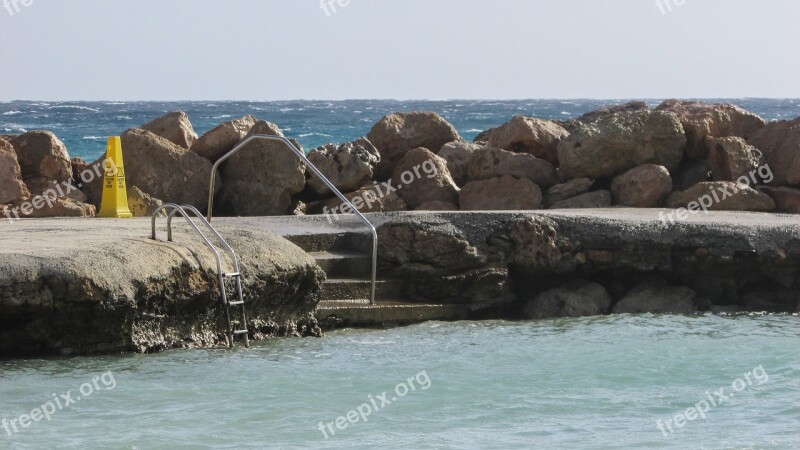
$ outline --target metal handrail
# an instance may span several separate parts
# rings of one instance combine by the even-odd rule
[[[209,229],[231,256],[234,268],[234,272],[240,273],[240,270],[238,258],[235,252],[229,244],[211,224],[206,219],[198,209],[191,205],[182,205],[181,208],[194,214],[200,221],[203,224]],[[171,222],[173,217],[179,211],[173,208],[173,212],[169,213],[167,220],[168,226],[168,240],[172,242],[172,229]]]
[[[257,134],[249,137],[241,142],[215,162],[212,169],[210,180],[207,221],[210,225],[213,217],[213,212],[215,181],[216,175],[219,167],[222,163],[253,141],[259,139],[283,142],[288,147],[324,182],[331,191],[351,209],[358,218],[368,226],[372,234],[372,261],[371,284],[370,304],[375,306],[377,265],[377,259],[378,237],[376,229],[363,215],[322,173],[314,164],[310,162],[304,153],[300,150],[287,138],[280,136]]]

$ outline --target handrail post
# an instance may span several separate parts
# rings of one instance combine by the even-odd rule
[[[330,190],[352,210],[357,217],[369,227],[372,235],[372,254],[371,285],[370,304],[375,306],[376,288],[378,236],[376,228],[372,224],[333,184],[307,157],[304,153],[300,150],[286,137],[273,135],[255,134],[243,140],[214,163],[211,173],[209,187],[209,193],[207,209],[207,221],[210,225],[213,215],[215,180],[220,165],[251,142],[255,140],[268,140],[282,142],[300,158],[326,185]]]

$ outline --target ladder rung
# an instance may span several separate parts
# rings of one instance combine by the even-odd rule
[[[237,330],[233,332],[235,336],[236,335],[247,334],[249,333],[248,330]]]
[[[227,303],[231,306],[243,305],[246,302],[242,301],[232,301]]]
[[[232,273],[223,273],[223,276],[226,277],[232,278],[235,277],[239,277],[242,275],[238,272],[234,272]]]

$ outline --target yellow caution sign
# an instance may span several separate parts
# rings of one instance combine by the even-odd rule
[[[108,142],[106,155],[101,208],[98,216],[105,218],[129,218],[133,217],[128,205],[125,174],[123,162],[121,139],[119,136],[108,137]]]

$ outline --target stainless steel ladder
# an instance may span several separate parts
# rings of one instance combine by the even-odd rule
[[[167,212],[167,238],[169,242],[173,242],[172,219],[177,214],[181,214],[202,239],[205,244],[213,253],[216,259],[219,285],[221,300],[225,308],[228,327],[227,339],[229,347],[233,346],[236,336],[244,336],[245,346],[249,348],[249,334],[247,326],[246,312],[242,289],[242,276],[237,255],[228,243],[194,206],[188,205],[179,205],[171,203],[167,203],[158,208],[153,214],[151,219],[152,239],[157,241],[156,230],[156,220],[162,211]],[[228,272],[223,271],[221,254],[206,235],[189,216],[191,212],[217,239],[221,245],[230,256],[233,264],[233,272]],[[230,278],[235,281],[236,300],[230,301],[227,296],[225,280]],[[230,307],[240,307],[241,321],[231,320]],[[238,323],[239,327],[234,327],[233,323]]]

